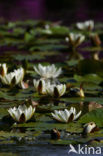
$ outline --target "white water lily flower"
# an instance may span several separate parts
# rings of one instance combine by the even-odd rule
[[[50,81],[47,81],[47,82],[43,79],[38,80],[34,79],[33,81],[34,87],[36,90],[37,91],[41,94],[46,94],[46,90],[50,85]]]
[[[17,85],[19,83],[23,80],[24,76],[24,69],[22,68],[18,68],[20,69],[14,70],[16,82]]]
[[[73,107],[72,106],[70,110],[64,109],[66,110],[62,111],[58,110],[60,111],[56,110],[55,109],[54,113],[51,113],[53,118],[54,119],[60,122],[62,122],[67,123],[75,120],[78,119],[81,114],[81,110],[79,113],[76,113],[76,109]]]
[[[10,115],[15,121],[20,122],[25,122],[29,120],[30,120],[34,113],[35,112],[35,108],[34,108],[31,106],[27,107],[26,105],[20,105],[18,108],[14,107],[13,108],[9,108],[8,111]]]
[[[73,46],[77,47],[78,46],[85,40],[85,36],[81,34],[71,33],[69,33],[69,43]]]
[[[2,63],[4,64],[0,64],[0,74],[1,76],[5,76],[7,73],[8,68],[7,67],[6,63]]]
[[[18,84],[23,80],[24,76],[24,69],[22,68],[18,68],[20,69],[14,70],[15,71],[8,74],[7,73],[4,77],[0,75],[0,78],[3,84],[7,85],[11,85],[12,83],[16,85]]]
[[[76,25],[77,28],[81,30],[92,30],[94,27],[94,21],[90,20],[83,22],[78,22]]]
[[[46,66],[42,66],[40,63],[37,68],[34,66],[34,69],[41,77],[49,79],[47,78],[55,78],[59,76],[62,72],[62,69],[61,68],[57,69],[54,64]]]
[[[66,85],[64,84],[59,84],[61,85],[52,84],[54,85],[49,85],[51,86],[47,87],[47,93],[52,96],[56,97],[56,98],[61,96],[65,94],[66,90]]]

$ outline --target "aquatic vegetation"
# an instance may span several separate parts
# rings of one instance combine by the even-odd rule
[[[70,88],[70,92],[73,96],[74,95],[82,97],[86,97],[85,96],[84,92],[81,86],[80,88],[77,87],[73,88]]]
[[[60,133],[55,127],[52,131],[51,129],[51,139],[60,139]]]
[[[91,33],[90,36],[91,41],[94,46],[100,46],[101,45],[101,41],[99,35],[96,33]]]
[[[42,66],[40,63],[38,66],[38,68],[34,66],[34,69],[37,73],[38,74],[43,78],[48,78],[46,79],[51,78],[56,78],[62,73],[62,69],[61,68],[57,69],[54,64],[46,66]]]
[[[61,122],[68,123],[77,119],[78,119],[81,114],[81,110],[79,113],[76,113],[76,109],[72,107],[71,108],[70,110],[65,109],[64,111],[60,111],[59,109],[59,111],[55,110],[53,114],[52,112],[52,115],[53,119],[58,120],[56,121]]]
[[[70,32],[72,33],[69,33],[68,40],[71,47],[77,47],[85,40],[85,36],[81,34],[74,33]],[[67,41],[67,38],[66,39]]]
[[[91,122],[89,123],[88,123],[84,125],[83,134],[93,133],[94,132],[100,130],[96,127],[98,126],[94,123],[96,122]]]
[[[27,89],[29,86],[28,82],[29,83],[28,79],[26,82],[22,81],[20,82],[19,86],[23,89]]]
[[[50,35],[52,34],[52,29],[51,31],[50,26],[51,25],[47,24],[43,27],[45,27],[45,30],[42,30],[42,33]]]
[[[36,90],[37,91],[41,94],[47,94],[47,88],[51,87],[50,86],[50,81],[47,81],[47,82],[43,79],[38,80],[34,79],[33,81],[34,87]]]
[[[4,76],[0,75],[0,78],[3,84],[8,85],[13,85],[13,86],[18,84],[23,80],[24,76],[24,69],[22,68],[18,68],[20,69],[14,70],[14,72],[11,72],[7,74]]]
[[[76,27],[81,30],[92,30],[94,27],[94,21],[92,20],[87,20],[89,21],[81,22],[76,23]]]
[[[34,114],[35,110],[36,109],[31,106],[27,107],[26,105],[19,105],[18,108],[14,107],[13,108],[9,108],[8,111],[10,115],[15,121],[23,123],[21,122],[25,122],[31,119]]]
[[[3,78],[7,73],[7,69],[8,70],[6,63],[2,63],[4,64],[0,64],[0,74]]]
[[[83,43],[85,39],[85,35],[84,35],[80,33],[78,33],[70,32],[68,36],[68,37],[65,38],[66,42],[68,43],[68,47],[70,52],[69,56],[69,60],[76,59],[74,60],[79,60],[83,59],[83,57],[80,53],[79,54],[77,50],[78,46],[79,46]]]
[[[47,93],[51,96],[55,97],[56,98],[60,97],[64,95],[66,91],[66,85],[65,84],[61,84],[57,85],[55,84],[51,84],[53,85],[48,86],[46,90],[47,90]]]
[[[5,23],[0,25],[0,47],[4,49],[3,52],[5,52],[0,59],[1,64],[0,65],[0,137],[1,145],[5,141],[12,141],[17,147],[20,141],[25,145],[25,143],[32,143],[38,146],[42,144],[65,145],[82,143],[81,144],[87,143],[94,138],[102,139],[103,135],[103,96],[103,55],[102,53],[103,49],[102,45],[103,23],[95,23],[95,30],[93,22],[82,23],[81,29],[77,29],[74,24],[69,27],[57,22],[56,23],[43,21],[34,21],[21,21]],[[35,113],[35,120],[29,120],[31,116]],[[97,128],[100,127],[100,131],[95,133],[94,133]],[[89,134],[84,137],[83,134]],[[13,120],[18,123],[14,124]],[[9,116],[7,109],[9,108]],[[55,119],[59,122],[54,122]],[[93,125],[89,124],[93,122]],[[86,124],[86,127],[82,126]],[[93,132],[91,136],[90,132]]]

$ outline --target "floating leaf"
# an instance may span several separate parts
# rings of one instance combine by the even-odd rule
[[[102,108],[98,108],[98,109],[92,111],[86,114],[80,118],[79,122],[82,123],[87,123],[93,121],[98,125],[98,126],[103,127],[103,109]]]

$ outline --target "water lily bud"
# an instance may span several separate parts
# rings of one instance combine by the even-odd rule
[[[3,78],[7,73],[7,69],[8,71],[7,66],[4,62],[4,64],[0,64],[0,74]]]
[[[98,35],[99,34],[91,34],[90,38],[93,45],[96,46],[100,46],[101,45],[101,41]]]
[[[85,97],[83,89],[80,87],[81,88],[75,87],[74,88],[70,88],[70,93],[72,96],[76,96]]]
[[[84,92],[82,88],[80,88],[80,92],[78,92],[78,95],[80,95],[80,97],[85,97]]]
[[[75,47],[75,48],[79,46],[85,39],[85,36],[81,34],[71,33],[70,32],[68,38],[69,36],[69,43],[71,47]]]
[[[51,139],[60,139],[60,132],[55,128],[56,129],[51,130]]]
[[[88,123],[84,125],[83,134],[85,135],[89,133],[92,133],[99,130],[99,129],[95,123],[96,122],[91,122],[89,123]]]

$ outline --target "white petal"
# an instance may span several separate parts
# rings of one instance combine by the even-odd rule
[[[74,116],[74,120],[78,119],[82,112],[81,110],[77,115]]]

